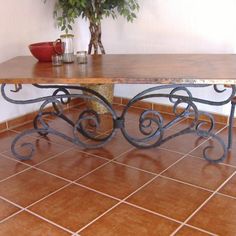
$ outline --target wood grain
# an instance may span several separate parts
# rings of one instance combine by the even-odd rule
[[[88,57],[88,64],[84,65],[80,65],[76,63],[70,64],[65,64],[60,67],[54,67],[49,63],[38,63],[33,57],[27,56],[17,57],[0,64],[0,83],[4,83],[11,84],[15,83],[30,84],[35,83],[58,84],[72,84],[76,83],[83,84],[111,83],[118,84],[158,84],[181,83],[191,83],[228,84],[236,84],[236,55],[228,54],[161,54],[157,55],[151,54],[126,55],[94,55]]]

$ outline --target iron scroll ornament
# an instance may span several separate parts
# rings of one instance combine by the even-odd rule
[[[212,87],[216,93],[224,93],[227,89],[219,89],[217,85],[181,84],[162,85],[147,89],[135,96],[124,108],[121,115],[119,117],[111,104],[100,94],[90,89],[80,86],[44,85],[32,84],[39,89],[55,89],[53,95],[27,100],[15,100],[8,97],[5,92],[6,84],[2,84],[1,89],[3,98],[9,102],[15,104],[23,104],[42,103],[37,116],[34,121],[34,129],[24,131],[13,140],[11,148],[14,155],[21,160],[26,160],[32,157],[35,149],[32,143],[25,143],[20,146],[23,148],[29,148],[28,155],[21,155],[17,150],[19,140],[23,137],[34,133],[38,133],[45,136],[49,134],[55,135],[84,148],[97,148],[101,147],[111,140],[115,134],[117,129],[120,129],[125,138],[133,145],[138,148],[149,148],[156,147],[178,136],[191,133],[195,133],[200,137],[209,138],[216,141],[222,147],[223,153],[219,158],[212,158],[208,155],[208,151],[214,147],[208,146],[203,150],[203,157],[211,162],[220,162],[227,156],[227,149],[222,139],[213,132],[215,122],[213,117],[209,114],[198,110],[196,103],[211,105],[216,106],[221,106],[230,102],[235,95],[236,89],[234,85],[231,86],[231,91],[227,98],[222,101],[210,101],[194,97],[189,89],[196,88]],[[95,110],[85,109],[79,114],[76,123],[69,119],[64,112],[62,105],[74,98],[80,98],[84,100],[91,100],[96,101],[105,107],[112,117],[112,128],[105,137],[98,138],[95,134],[97,132],[92,132],[83,125],[85,121],[90,121],[94,124],[95,130],[99,129],[101,120],[100,115]],[[175,115],[174,119],[165,124],[162,114],[155,110],[147,109],[141,113],[138,124],[138,128],[143,137],[133,137],[127,130],[127,126],[125,122],[128,110],[138,102],[149,98],[168,98],[173,105],[173,111]],[[44,118],[48,114],[64,120],[72,127],[74,133],[72,137],[58,131],[49,126]],[[174,134],[166,136],[165,131],[182,119],[191,116],[193,120],[188,126]],[[202,115],[208,118],[209,129],[202,128],[206,122],[198,118]],[[95,142],[91,144],[85,142],[78,137],[78,133]],[[50,104],[54,105],[54,111],[50,112],[45,112],[45,107]],[[88,95],[76,93],[72,94],[68,91],[72,89],[79,92],[84,91],[88,93]],[[186,104],[185,108],[179,113],[178,109],[181,104]],[[171,93],[163,93],[163,89],[171,89]],[[187,94],[185,95],[178,95],[179,92]]]

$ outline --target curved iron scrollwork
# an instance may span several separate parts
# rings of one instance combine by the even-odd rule
[[[47,96],[33,99],[25,100],[15,100],[8,97],[5,90],[6,88],[6,84],[2,84],[1,89],[2,95],[4,99],[11,103],[16,104],[25,104],[42,103],[39,110],[38,114],[34,120],[34,129],[27,130],[17,135],[12,144],[11,149],[14,156],[21,160],[27,160],[33,157],[35,149],[33,143],[23,143],[22,145],[18,145],[19,141],[24,137],[36,133],[45,136],[49,134],[53,134],[77,145],[79,145],[85,148],[97,148],[102,146],[110,140],[114,136],[115,132],[115,124],[113,127],[105,137],[99,137],[96,131],[100,126],[101,120],[99,117],[100,115],[95,111],[86,108],[82,113],[78,115],[78,118],[76,122],[74,122],[67,117],[64,112],[63,105],[69,101],[74,98],[80,98],[84,100],[92,100],[97,102],[106,108],[110,114],[114,123],[117,118],[117,114],[112,107],[105,98],[96,92],[87,88],[82,87],[78,86],[53,86],[34,85],[35,87],[47,89],[56,89],[52,96]],[[73,136],[71,137],[53,128],[48,125],[48,120],[44,118],[48,116],[48,115],[60,118],[67,122],[72,128],[73,132]],[[69,89],[73,89],[81,91],[85,91],[91,95],[79,94],[70,94]],[[95,142],[91,143],[86,142],[85,139],[78,137],[77,133],[82,134],[83,137],[88,138]],[[45,108],[52,103],[54,111],[49,112],[45,112]],[[29,150],[26,154],[21,154],[20,147]],[[89,123],[93,124],[93,130],[89,129],[84,123]],[[58,94],[62,92],[64,94]]]
[[[34,129],[24,131],[16,137],[12,144],[12,152],[18,159],[25,160],[31,158],[34,153],[34,145],[26,142],[20,146],[28,150],[27,154],[20,154],[18,147],[19,140],[27,135],[35,133],[45,136],[49,134],[53,134],[77,145],[87,148],[98,148],[110,141],[115,134],[116,129],[120,129],[125,138],[133,145],[138,148],[149,148],[158,146],[172,139],[181,135],[193,133],[197,134],[199,137],[208,138],[217,142],[222,148],[223,154],[217,158],[210,157],[209,152],[213,147],[211,146],[204,147],[203,154],[206,159],[211,162],[218,162],[223,160],[227,154],[227,149],[222,139],[213,132],[215,122],[213,116],[206,112],[199,111],[196,104],[198,103],[216,106],[220,106],[229,103],[235,95],[236,90],[235,86],[231,86],[231,92],[224,100],[216,101],[211,101],[200,98],[194,97],[190,89],[199,88],[212,87],[214,92],[220,94],[224,93],[227,89],[220,89],[217,85],[191,84],[177,84],[156,86],[148,89],[140,93],[130,100],[124,108],[120,118],[110,103],[100,94],[90,89],[79,86],[41,85],[37,84],[33,84],[34,87],[41,89],[54,89],[52,96],[48,96],[26,100],[15,100],[8,97],[5,91],[6,85],[2,84],[1,90],[3,98],[11,103],[18,104],[24,104],[41,103],[38,114],[34,120]],[[125,121],[130,108],[138,102],[151,98],[167,98],[173,105],[174,118],[165,124],[163,115],[159,112],[155,110],[149,109],[144,110],[140,115],[138,122],[138,137],[131,135],[128,130]],[[72,98],[77,98],[96,101],[106,108],[108,113],[111,115],[113,124],[111,129],[105,136],[99,137],[96,131],[99,129],[101,122],[101,117],[99,113],[88,108],[82,109],[75,122],[68,118],[64,111],[63,106],[70,102]],[[73,131],[71,136],[65,134],[51,127],[46,118],[48,115],[62,119],[70,125]],[[167,130],[185,117],[192,117],[191,122],[184,128],[173,134],[167,135]],[[49,112],[44,109],[51,104],[55,110]],[[70,93],[70,89],[80,92],[86,92],[85,94],[77,93]],[[81,136],[94,142],[91,143],[84,140]],[[165,93],[164,89],[171,89],[169,93]],[[92,124],[92,129],[86,125],[89,123]],[[200,119],[203,115],[208,121]]]
[[[181,135],[193,133],[197,134],[200,137],[209,138],[217,142],[222,149],[222,154],[218,157],[210,157],[209,152],[213,147],[211,146],[204,147],[203,154],[204,158],[211,162],[219,162],[224,160],[227,154],[227,150],[223,140],[213,132],[215,121],[214,123],[214,118],[210,113],[199,111],[196,105],[198,103],[216,106],[221,106],[230,102],[235,95],[236,89],[234,85],[231,86],[231,92],[224,100],[216,101],[210,101],[194,97],[189,88],[196,88],[213,87],[213,90],[217,93],[224,93],[227,89],[221,89],[216,85],[206,85],[192,84],[182,85],[176,84],[178,85],[163,85],[150,88],[140,93],[130,100],[126,106],[122,114],[121,119],[125,119],[130,107],[135,106],[135,103],[150,98],[168,98],[173,105],[173,113],[175,116],[172,120],[165,124],[163,122],[164,119],[159,112],[152,110],[146,110],[140,114],[139,124],[138,125],[139,133],[144,136],[141,138],[130,135],[125,124],[121,129],[124,136],[131,144],[139,148],[150,148],[158,146],[168,141]],[[168,136],[165,135],[165,131],[172,126],[186,117],[191,117],[192,121],[183,129],[175,133]],[[171,89],[171,92],[167,94],[161,91],[165,89]],[[202,116],[204,116],[205,120],[201,120]]]

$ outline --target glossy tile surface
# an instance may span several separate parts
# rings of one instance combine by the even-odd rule
[[[132,166],[137,168],[155,173],[159,173],[167,168],[182,157],[182,155],[174,152],[170,152],[170,151],[157,148],[154,148],[145,150],[139,149],[135,149],[127,153],[116,159],[116,161],[122,163],[126,165]]]
[[[82,236],[95,236],[93,235],[100,236],[122,236],[120,235],[131,236],[135,235],[138,236],[152,236],[161,235],[165,236],[169,235],[177,228],[179,224],[173,221],[168,220],[159,216],[149,213],[131,206],[124,204],[122,204],[112,210],[93,224],[84,230],[79,234]]]
[[[44,139],[38,138],[39,139],[33,138],[28,138],[28,142],[32,143],[34,148],[34,152],[33,157],[29,160],[25,160],[21,162],[28,164],[29,165],[35,165],[58,154],[63,152],[69,149],[69,147],[56,144]],[[27,148],[23,148],[19,147],[15,150],[21,155],[26,155],[30,152],[29,151]],[[13,155],[11,151],[9,151],[3,154],[7,156],[16,159]]]
[[[177,220],[184,221],[210,194],[209,192],[203,190],[170,180],[159,177],[150,184],[139,191],[129,198],[127,201],[140,206],[161,214],[168,216]]]
[[[167,149],[171,150],[185,154],[189,153],[192,150],[200,145],[205,139],[200,137],[195,134],[184,134],[168,141],[162,145],[162,147]],[[173,135],[176,134],[177,131],[170,130],[165,132],[165,137],[168,137]]]
[[[8,202],[0,198],[0,221],[2,221],[4,219],[17,212],[21,209]]]
[[[204,160],[188,156],[162,174],[166,176],[186,182],[192,184],[212,190],[214,190],[222,184],[236,169],[234,168],[223,165],[217,164],[211,164]]]
[[[197,227],[199,227],[210,231],[216,234],[221,235],[236,235],[236,199],[234,199],[227,197],[219,195],[216,195],[202,208],[200,210],[188,223]]]
[[[7,180],[0,183],[0,195],[24,207],[36,201],[67,184],[67,182],[65,181],[45,173],[34,169],[31,169],[17,175]]]
[[[15,235],[28,236],[30,235],[35,236],[47,235],[54,236],[66,236],[71,234],[67,232],[43,220],[31,214],[26,212],[22,212],[9,219],[1,224],[0,231],[0,235],[15,236]]]
[[[211,234],[206,233],[190,227],[186,226],[182,227],[175,235],[176,236],[210,236]]]
[[[44,217],[51,220],[56,223],[61,225],[74,231],[78,230],[85,225],[97,217],[111,207],[117,203],[117,201],[81,187],[74,185],[72,185],[54,194],[30,208],[31,210]]]
[[[121,199],[127,197],[131,193],[140,187],[154,177],[152,174],[147,173],[137,170],[121,165],[113,163],[110,163],[92,173],[86,177],[77,182],[81,184],[97,190],[113,196]]]
[[[72,149],[54,158],[39,165],[38,168],[42,169],[49,172],[70,180],[75,180],[98,167],[107,162],[107,161],[102,159],[79,151],[75,149]]]
[[[236,174],[219,190],[219,192],[227,195],[232,196],[236,198]]]
[[[199,236],[216,234],[221,235],[235,235],[235,219],[236,175],[235,170],[236,164],[235,137],[233,143],[233,147],[223,164],[209,164],[202,156],[202,152],[207,145],[214,144],[214,149],[208,150],[207,154],[217,158],[220,154],[220,147],[218,143],[213,141],[204,144],[205,139],[199,139],[195,134],[184,135],[170,141],[158,148],[146,149],[137,149],[127,142],[119,130],[113,139],[101,148],[91,149],[84,149],[53,135],[43,138],[36,133],[25,137],[17,145],[17,151],[25,152],[18,146],[26,141],[35,144],[35,154],[30,161],[20,161],[14,159],[10,150],[12,140],[18,133],[32,127],[32,123],[28,124],[0,134],[0,221],[4,222],[0,225],[0,235],[38,235],[85,235],[100,236],[169,235],[179,228],[175,235],[191,236],[195,235]],[[131,108],[125,117],[126,131],[135,137],[141,137],[138,123],[143,110],[139,108]],[[84,122],[84,127],[101,139],[108,135],[112,125],[111,117],[103,114],[99,129],[95,130],[93,125]],[[53,127],[67,134],[72,136],[72,128],[66,122],[54,117],[47,117],[47,122]],[[169,128],[164,134],[164,138],[186,127],[190,120],[186,119]],[[75,109],[71,109],[65,112],[71,120],[76,121],[80,112],[77,105]],[[173,120],[173,116],[163,112],[164,125]],[[208,199],[221,184],[219,194],[215,197]],[[124,106],[115,106],[118,116],[122,113]],[[227,142],[227,129],[219,134]],[[92,143],[87,138],[80,135],[81,141]],[[179,227],[189,217],[187,224]],[[214,132],[223,126],[217,125]],[[153,122],[152,129],[157,129]],[[147,104],[139,104],[145,108]],[[188,224],[195,225],[190,228]]]
[[[133,146],[127,142],[120,132],[117,132],[117,133],[113,139],[111,140],[102,147],[101,148],[91,149],[86,149],[82,151],[84,151],[91,154],[99,156],[105,158],[109,159],[113,159],[130,150],[133,149]]]
[[[0,155],[0,181],[1,181],[6,178],[11,176],[28,168],[28,166],[13,160],[8,159]]]

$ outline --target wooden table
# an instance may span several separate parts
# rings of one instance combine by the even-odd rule
[[[139,148],[148,148],[158,146],[177,136],[189,133],[196,133],[198,136],[215,139],[222,147],[223,153],[220,158],[212,159],[204,150],[204,157],[210,161],[217,162],[225,158],[227,153],[226,147],[222,139],[213,133],[214,120],[210,114],[205,113],[211,124],[210,130],[203,130],[201,127],[202,122],[199,118],[202,113],[198,109],[196,103],[201,103],[210,105],[221,106],[230,102],[235,95],[236,73],[236,55],[224,54],[164,54],[160,55],[100,55],[88,57],[88,64],[84,65],[72,64],[66,64],[60,67],[54,67],[49,63],[39,63],[33,58],[28,56],[18,57],[0,64],[0,83],[2,84],[1,91],[4,98],[11,103],[20,104],[26,104],[38,102],[42,103],[39,113],[35,120],[35,124],[34,129],[25,131],[17,136],[12,145],[12,152],[17,158],[24,159],[30,158],[33,153],[33,149],[28,155],[23,156],[18,153],[15,148],[18,141],[24,136],[36,132],[42,135],[51,134],[59,136],[69,141],[87,148],[97,148],[103,145],[111,139],[114,135],[116,130],[120,129],[124,136],[130,143]],[[111,115],[113,119],[113,128],[107,137],[99,139],[87,130],[83,122],[89,119],[99,126],[99,115],[94,111],[82,111],[78,121],[74,123],[59,109],[61,100],[66,99],[77,98],[95,100],[104,106]],[[134,105],[137,101],[155,97],[166,97],[173,103],[174,111],[177,111],[177,107],[181,104],[186,104],[186,109],[180,114],[176,113],[176,117],[170,122],[164,124],[162,115],[156,111],[150,110],[146,110],[141,114],[139,122],[139,131],[145,137],[139,138],[133,137],[128,134],[125,125],[125,117],[130,107]],[[119,117],[110,103],[102,96],[92,90],[71,84],[100,84],[160,84],[144,91],[131,99]],[[31,84],[40,89],[54,88],[56,92],[51,96],[43,97],[21,101],[14,100],[9,97],[6,92],[6,84]],[[84,137],[92,139],[95,143],[91,145],[83,142],[75,134],[72,138],[49,127],[43,119],[44,116],[49,114],[43,110],[50,103],[54,105],[55,111],[50,113],[51,115],[59,117],[63,119],[71,125],[75,133],[80,132]],[[217,95],[221,95],[224,91],[217,86],[222,84],[229,85],[231,92],[227,99],[219,101],[211,101],[194,97],[189,89],[196,88],[200,89],[204,87],[212,88]],[[180,120],[191,115],[194,116],[193,124],[171,136],[165,137],[164,132],[168,128]],[[229,148],[232,142],[232,123],[235,106],[233,102],[230,119]],[[88,94],[72,93],[68,92],[71,88],[80,92],[84,90]],[[167,88],[171,89],[170,93],[162,92]],[[180,91],[187,95],[178,95]],[[38,127],[37,122],[41,124],[41,128]],[[58,94],[61,90],[64,94]]]

